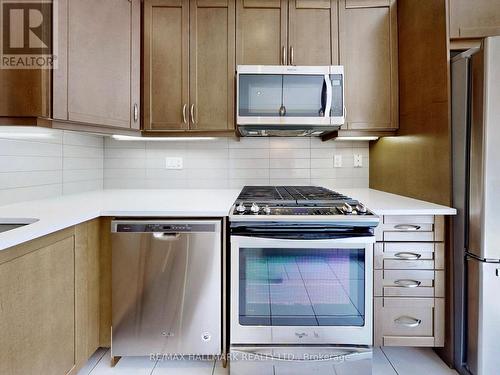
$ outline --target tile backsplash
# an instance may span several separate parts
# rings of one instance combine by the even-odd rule
[[[99,189],[103,188],[103,137],[73,132],[39,128],[11,127],[0,127],[0,205],[13,203]]]
[[[316,138],[244,138],[240,139],[222,138],[193,141],[118,141],[108,137],[51,129],[16,127],[0,127],[0,205],[106,188],[111,189],[136,188],[240,188],[245,185],[313,184],[332,188],[359,187],[369,187],[369,142],[323,142]],[[167,157],[179,157],[183,159],[183,169],[165,169]],[[363,166],[354,168],[354,157],[357,153],[362,156]],[[342,167],[334,168],[334,155],[342,156]]]
[[[320,185],[331,188],[358,187],[369,187],[369,142],[323,141],[316,138],[243,138],[239,140],[223,138],[212,140],[190,141],[119,141],[105,137],[104,146],[104,187],[110,189],[131,188],[239,188],[248,184],[261,184],[268,185],[289,184]],[[183,161],[183,169],[175,170],[165,168],[166,157],[181,157]],[[362,155],[363,167],[354,167],[354,154]],[[334,155],[342,156],[342,167],[334,168]]]

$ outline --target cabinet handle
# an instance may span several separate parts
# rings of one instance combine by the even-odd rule
[[[406,224],[398,224],[400,225],[395,225],[394,228],[399,230],[412,231],[416,231],[422,228],[418,225]]]
[[[286,52],[286,48],[284,45],[282,48],[282,65],[286,65],[287,63]]]
[[[183,114],[183,120],[184,124],[187,124],[187,116],[186,114],[187,104],[184,104],[182,112]]]
[[[134,122],[137,122],[138,120],[138,105],[139,104],[135,103],[133,109],[133,116]]]
[[[419,287],[421,284],[421,282],[416,280],[404,279],[400,279],[402,280],[395,280],[394,283],[395,284],[401,287],[408,288],[412,288]]]
[[[190,112],[191,118],[191,122],[194,124],[196,124],[194,112],[194,104],[192,104],[191,107]]]
[[[422,255],[417,253],[409,252],[399,252],[394,254],[395,257],[406,260],[416,260],[420,259]]]
[[[290,47],[290,65],[293,65],[291,66],[295,65],[294,60],[294,49],[291,45]]]
[[[394,320],[394,321],[396,324],[411,328],[414,328],[419,326],[422,322],[420,319],[413,318],[413,317],[406,316],[402,316]]]

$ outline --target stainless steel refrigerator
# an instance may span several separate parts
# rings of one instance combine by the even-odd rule
[[[500,37],[491,37],[484,40],[481,48],[467,51],[454,57],[451,63],[452,93],[453,187],[454,206],[460,211],[453,224],[454,242],[454,354],[455,366],[461,374],[488,375],[500,373]]]

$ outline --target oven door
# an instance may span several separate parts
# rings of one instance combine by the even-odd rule
[[[315,344],[372,345],[372,292],[373,238],[356,238],[309,240],[300,240],[252,237],[232,235],[231,243],[231,345],[250,344],[270,344],[274,345],[291,344]]]

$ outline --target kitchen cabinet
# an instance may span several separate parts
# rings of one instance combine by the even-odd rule
[[[190,7],[190,130],[229,130],[234,129],[235,64],[235,2],[230,0],[190,0]]]
[[[61,0],[58,4],[59,19],[58,42],[58,67],[54,72],[53,119],[117,128],[130,129],[139,129],[140,81],[140,0],[125,1],[121,0],[102,1],[96,0],[81,1],[75,0]]]
[[[140,0],[81,1],[73,0],[59,0],[57,8],[57,23],[51,24],[45,23],[41,26],[53,28],[53,48],[56,64],[54,69],[26,69],[22,70],[0,69],[0,124],[15,125],[31,125],[96,132],[113,132],[117,129],[128,131],[140,129],[140,10],[141,4]]]
[[[287,0],[236,0],[237,13],[236,20],[237,35],[236,38],[236,52],[238,65],[287,65],[287,36],[288,4]]]
[[[225,131],[234,129],[235,18],[234,1],[227,0],[146,0],[144,7],[144,131]]]
[[[338,65],[338,0],[289,0],[289,7],[288,25],[289,39],[289,44],[288,53],[290,65]]]
[[[444,346],[444,333],[445,325],[444,318],[445,284],[444,235],[444,217],[431,216],[384,216],[381,223],[375,230],[376,241],[374,252],[374,346],[419,346],[440,347]]]
[[[237,65],[328,65],[337,64],[338,58],[338,0],[237,0],[237,44],[236,42]]]
[[[398,128],[398,96],[397,45],[397,21],[396,0],[341,0],[339,15],[340,45],[340,64],[344,65],[345,75],[346,122],[342,129],[375,131],[380,130],[394,130]]]
[[[467,0],[449,0],[449,26],[451,38],[481,38],[491,36],[500,35],[500,0],[477,0],[473,1]]]
[[[0,294],[2,305],[0,312],[0,374],[67,374],[75,365],[74,359],[75,353],[75,317],[74,240],[73,233],[70,229],[4,252],[0,261]],[[15,252],[18,256],[7,257]]]
[[[50,71],[45,69],[22,69],[18,70],[0,69],[0,123],[15,125],[21,121],[21,125],[29,118],[28,123],[35,123],[37,117],[50,117],[51,113],[51,86]],[[5,118],[4,122],[2,118]]]
[[[86,362],[99,346],[99,286],[100,282],[99,263],[100,246],[99,231],[100,220],[96,219],[2,251],[0,255],[0,298],[2,305],[0,312],[0,374],[75,374]]]
[[[189,0],[145,0],[144,6],[144,128],[148,130],[171,130],[188,129],[189,91]]]

